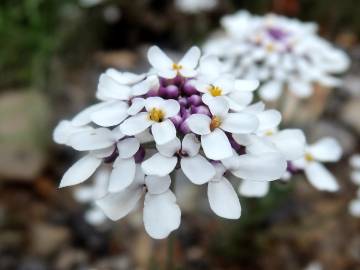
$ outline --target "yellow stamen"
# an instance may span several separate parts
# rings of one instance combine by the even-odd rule
[[[219,117],[215,116],[213,116],[210,123],[210,130],[212,131],[217,128],[221,125],[221,119]]]
[[[222,94],[222,90],[221,88],[217,86],[211,85],[209,90],[210,94],[214,97],[223,95]]]
[[[172,69],[178,71],[182,69],[183,68],[182,65],[181,65],[174,63],[173,62]]]
[[[313,154],[312,156],[310,153],[309,153],[305,153],[305,160],[309,162],[315,161],[314,160]]]
[[[149,111],[149,119],[156,122],[162,122],[164,118],[165,114],[164,113],[161,109],[153,108]]]
[[[271,136],[274,135],[274,132],[271,130],[269,130],[265,132],[266,137],[267,136]]]
[[[273,44],[269,43],[271,44],[266,45],[266,50],[269,52],[275,51],[273,50],[275,49]]]

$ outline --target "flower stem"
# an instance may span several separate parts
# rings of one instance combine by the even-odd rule
[[[169,236],[168,235],[167,241],[166,268],[164,269],[169,270],[173,270],[174,268],[174,252],[175,236],[173,231]],[[174,170],[171,174],[171,187],[170,187],[173,193],[176,195],[175,191],[176,183],[176,170]]]

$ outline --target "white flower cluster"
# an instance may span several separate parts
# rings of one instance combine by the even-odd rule
[[[257,79],[262,82],[259,93],[262,99],[268,101],[277,100],[284,89],[289,89],[296,97],[305,98],[311,96],[315,83],[328,87],[337,87],[342,81],[332,75],[346,71],[349,65],[349,59],[343,51],[335,48],[328,42],[317,35],[317,26],[313,23],[303,23],[298,20],[272,14],[264,16],[254,16],[246,11],[240,11],[234,14],[223,17],[221,23],[225,31],[214,36],[207,41],[204,46],[205,53],[217,55],[226,65],[226,69],[234,74],[243,78]]]
[[[356,217],[360,217],[360,154],[354,154],[350,159],[350,165],[353,170],[350,175],[350,178],[352,182],[358,186],[359,186],[359,188],[357,192],[357,197],[350,202],[349,206],[349,210],[350,214]]]
[[[265,183],[281,178],[286,172],[291,173],[297,168],[304,169],[312,184],[321,189],[336,190],[337,184],[317,161],[333,161],[338,158],[337,147],[331,139],[325,139],[310,147],[305,147],[305,138],[302,131],[295,129],[277,130],[282,117],[279,112],[273,109],[267,110],[262,102],[250,105],[253,98],[253,92],[258,86],[258,82],[253,80],[241,80],[228,73],[224,73],[220,61],[214,56],[202,56],[198,47],[192,47],[179,62],[174,62],[157,47],[153,45],[148,51],[148,59],[153,68],[144,74],[123,73],[110,69],[100,76],[96,95],[100,102],[85,109],[79,113],[71,120],[64,120],[59,123],[52,136],[57,143],[64,144],[84,153],[83,157],[70,167],[61,180],[60,187],[72,186],[83,182],[88,179],[97,171],[100,175],[94,187],[77,195],[85,201],[92,197],[95,202],[111,220],[117,220],[125,216],[134,209],[138,202],[144,197],[143,218],[145,228],[151,237],[159,239],[168,236],[170,232],[178,228],[180,223],[181,213],[171,186],[173,171],[179,168],[194,185],[207,184],[207,194],[211,210],[219,216],[235,220],[241,216],[241,206],[235,189],[227,178],[230,174],[241,179],[248,184]],[[102,219],[98,214],[94,214],[95,221]],[[246,189],[243,183],[239,191]]]

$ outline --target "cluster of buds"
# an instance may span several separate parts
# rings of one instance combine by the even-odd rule
[[[259,92],[261,98],[266,101],[273,101],[279,98],[283,90],[287,89],[297,97],[304,98],[311,96],[316,84],[326,87],[338,87],[342,81],[332,75],[344,72],[349,66],[350,61],[346,54],[342,51],[333,47],[330,43],[317,35],[317,26],[313,23],[304,23],[298,20],[272,14],[261,16],[254,16],[246,11],[240,11],[232,15],[228,15],[222,18],[221,22],[224,32],[213,36],[205,43],[204,48],[206,53],[217,55],[224,62],[226,70],[238,76],[251,79],[257,79],[262,82]]]
[[[99,181],[95,181],[96,187],[85,194],[87,202],[92,195],[95,203],[110,219],[117,220],[125,216],[134,209],[138,202],[143,198],[143,218],[145,229],[151,237],[158,239],[166,237],[180,225],[181,213],[173,191],[174,171],[179,170],[195,185],[207,185],[207,194],[210,207],[214,213],[223,218],[236,219],[242,214],[238,195],[228,177],[230,175],[242,180],[240,190],[244,190],[244,185],[264,183],[279,179],[300,169],[307,169],[300,160],[304,159],[310,164],[315,164],[308,170],[313,173],[321,171],[323,167],[313,161],[327,154],[320,145],[307,149],[303,131],[296,129],[278,130],[282,115],[274,109],[266,110],[262,102],[252,104],[253,94],[259,83],[255,80],[242,80],[229,73],[225,72],[221,62],[215,56],[201,56],[199,48],[193,47],[176,63],[157,47],[153,46],[148,51],[148,59],[152,67],[147,73],[137,74],[110,69],[100,76],[96,95],[100,102],[85,109],[70,120],[60,121],[53,134],[55,142],[67,145],[86,154],[68,169],[61,180],[60,187],[72,186],[83,182],[88,179],[97,171]],[[95,214],[95,220],[101,219],[101,215]]]

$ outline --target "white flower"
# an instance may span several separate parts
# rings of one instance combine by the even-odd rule
[[[74,134],[78,132],[87,131],[92,130],[93,128],[89,126],[74,126],[71,121],[65,120],[61,120],[55,128],[53,132],[53,139],[56,143],[61,144],[68,144],[69,138]]]
[[[151,131],[155,141],[158,145],[164,144],[172,140],[176,137],[176,131],[175,127],[170,118],[178,114],[180,107],[179,103],[177,101],[169,99],[170,100],[165,100],[159,97],[150,97],[145,100],[145,106],[146,112],[141,112],[135,115],[130,117],[123,122],[120,126],[120,130],[126,135],[134,135],[138,134],[142,132],[151,126]]]
[[[342,153],[342,148],[335,139],[328,137],[321,139],[315,143],[306,147],[304,156],[297,160],[293,161],[293,163],[298,169],[303,169],[308,180],[314,187],[320,190],[328,191],[333,192],[338,190],[339,186],[335,178],[324,166],[321,162],[335,162],[341,159]]]
[[[318,27],[312,23],[303,23],[297,20],[271,14],[264,16],[251,16],[248,12],[240,11],[232,15],[226,16],[220,21],[225,31],[222,35],[212,37],[204,46],[205,52],[219,56],[227,67],[228,72],[244,78],[261,80],[262,84],[259,92],[262,99],[269,101],[277,100],[284,89],[288,89],[296,96],[303,98],[311,96],[316,83],[329,87],[335,87],[340,85],[342,81],[332,75],[344,72],[349,66],[350,60],[345,53],[335,48],[328,42],[319,37],[316,32]]]
[[[238,134],[247,134],[256,130],[258,125],[258,121],[256,117],[250,114],[244,113],[233,113],[229,112],[229,105],[225,99],[214,99],[209,100],[208,104],[212,117],[202,114],[193,114],[187,119],[187,123],[191,131],[201,136],[201,145],[205,154],[209,159],[218,160],[229,158],[232,154],[232,148],[225,132],[228,132]]]
[[[206,11],[211,10],[217,6],[218,2],[217,0],[176,0],[175,3],[176,7],[180,10],[187,13],[198,13],[202,11]]]
[[[199,185],[208,182],[215,174],[215,169],[211,163],[199,153],[200,148],[200,144],[195,135],[193,134],[186,134],[181,143],[178,137],[166,144],[156,146],[159,152],[143,162],[142,167],[143,171],[148,175],[166,176],[173,171],[178,161],[178,156],[180,159],[180,165],[183,172],[188,179],[192,182]]]
[[[171,232],[179,227],[181,215],[180,209],[176,203],[176,197],[169,189],[171,181],[170,177],[168,175],[163,177],[151,176],[144,176],[144,175],[140,167],[137,167],[136,172],[135,181],[125,189],[116,193],[111,193],[103,198],[96,201],[96,203],[110,219],[117,220],[122,218],[135,209],[136,206],[142,195],[145,195],[143,214],[143,218],[145,229],[150,236],[156,239],[161,239],[167,237]]]
[[[160,48],[156,46],[152,46],[148,52],[148,60],[155,70],[157,74],[161,77],[169,79],[176,77],[177,73],[184,77],[195,77],[196,73],[195,69],[198,63],[201,53],[198,47],[191,47],[181,60],[177,63],[173,62]]]

